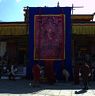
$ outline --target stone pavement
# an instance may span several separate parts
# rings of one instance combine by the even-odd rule
[[[95,82],[90,82],[89,86],[89,90],[85,91],[81,90],[82,86],[83,85],[75,85],[71,82],[67,83],[57,83],[54,85],[41,84],[40,87],[34,87],[29,85],[30,81],[26,80],[18,80],[14,81],[6,80],[0,80],[0,96],[95,96]]]

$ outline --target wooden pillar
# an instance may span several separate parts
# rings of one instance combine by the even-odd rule
[[[74,84],[79,84],[79,64],[77,54],[78,56],[78,48],[76,47],[78,47],[76,38],[75,37],[74,44],[74,48],[73,46],[74,50],[74,55],[73,53],[74,57],[74,65],[73,70],[74,68],[73,72],[74,80]]]
[[[16,52],[17,46],[16,48],[16,43],[12,41],[9,41],[7,44],[7,48],[8,60],[10,64],[14,62],[16,62]]]

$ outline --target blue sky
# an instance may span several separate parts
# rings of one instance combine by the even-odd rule
[[[22,21],[24,20],[23,9],[25,6],[36,7],[42,7],[46,6],[51,7],[55,7],[57,6],[57,2],[59,1],[60,5],[60,7],[71,6],[72,6],[73,3],[75,7],[76,6],[83,6],[83,8],[77,8],[74,10],[74,14],[91,14],[95,12],[95,0],[4,0],[0,0],[0,20],[3,21],[9,21],[7,22],[16,21]]]

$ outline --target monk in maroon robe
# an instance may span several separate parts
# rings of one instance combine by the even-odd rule
[[[39,84],[40,80],[40,68],[39,64],[34,64],[32,70],[33,75],[33,79],[35,84]]]

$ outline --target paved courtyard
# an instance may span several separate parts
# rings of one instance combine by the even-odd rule
[[[83,85],[74,85],[72,82],[68,83],[57,83],[54,85],[41,84],[40,87],[34,87],[29,85],[30,81],[24,80],[18,80],[14,81],[6,80],[0,80],[0,96],[95,96],[95,82],[90,82],[89,86],[89,90],[85,91],[81,90],[82,86]]]

